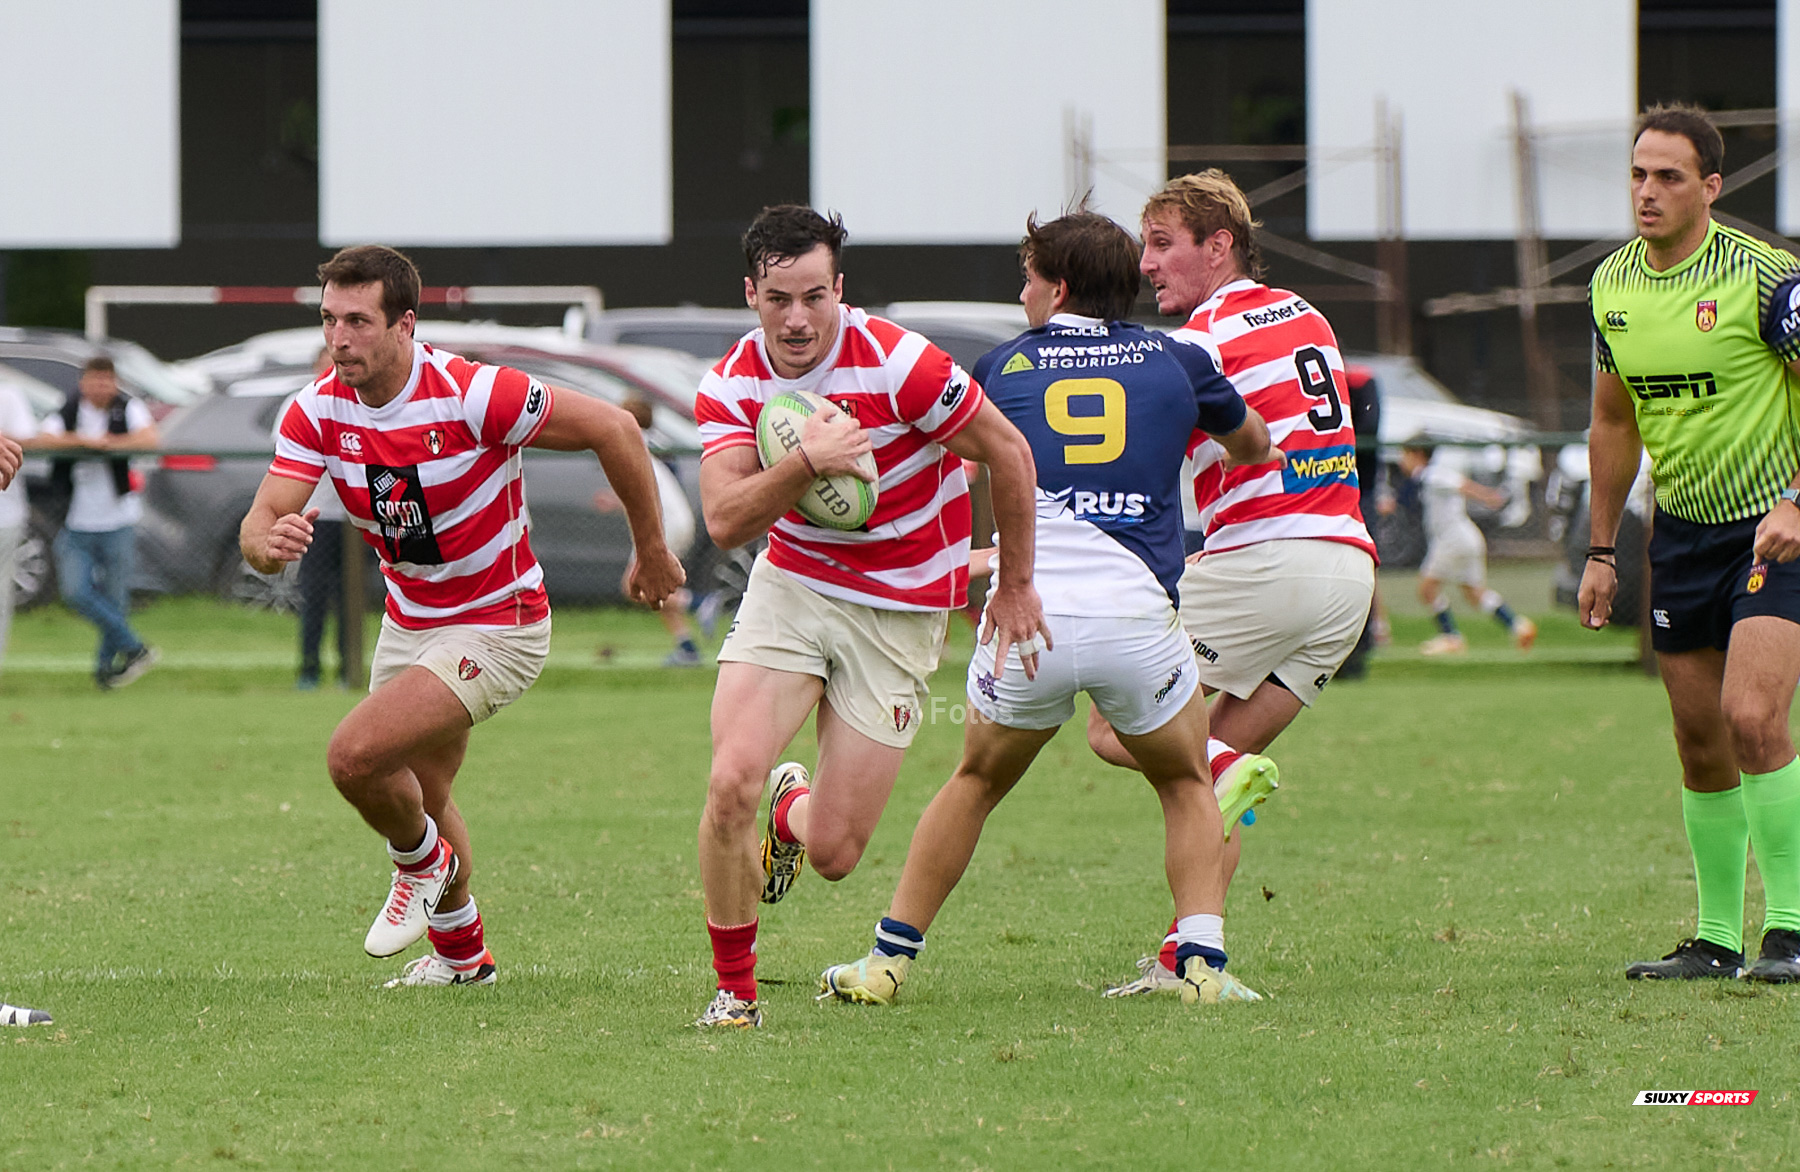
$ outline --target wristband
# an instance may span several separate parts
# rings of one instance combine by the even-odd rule
[[[1605,545],[1590,545],[1587,550],[1587,557],[1592,558],[1598,555],[1605,555],[1610,556],[1615,555],[1616,551],[1615,546]]]
[[[795,450],[799,455],[803,462],[814,479],[818,479],[818,474],[814,465],[805,451],[803,445],[797,445]]]

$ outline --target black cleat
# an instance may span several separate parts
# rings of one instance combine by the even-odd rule
[[[1626,979],[1668,979],[1685,980],[1711,978],[1737,978],[1743,971],[1743,955],[1703,939],[1691,938],[1680,942],[1673,951],[1658,961],[1634,962],[1626,970]]]
[[[1759,958],[1746,971],[1745,976],[1748,980],[1776,984],[1800,982],[1800,932],[1786,929],[1770,929],[1763,937]]]

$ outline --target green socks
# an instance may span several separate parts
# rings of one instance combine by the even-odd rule
[[[1749,836],[1745,796],[1751,791],[1747,784],[1724,792],[1702,793],[1683,788],[1683,816],[1694,862],[1699,904],[1697,937],[1741,953],[1747,855]],[[1792,794],[1800,801],[1800,770],[1796,770],[1796,762],[1789,765]],[[1800,856],[1790,851],[1794,863],[1800,866]],[[1800,834],[1789,832],[1790,842],[1800,838]],[[1800,822],[1794,823],[1793,831],[1800,831]]]
[[[1765,892],[1766,908],[1764,932],[1777,928],[1800,932],[1800,757],[1767,774],[1742,774],[1743,818],[1747,822]]]

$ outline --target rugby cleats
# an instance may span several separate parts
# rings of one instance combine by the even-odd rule
[[[428,914],[435,909],[445,890],[457,875],[458,865],[455,854],[448,841],[440,837],[437,855],[431,866],[423,870],[395,869],[388,898],[366,935],[365,950],[371,956],[383,958],[401,953],[426,935],[428,925]]]
[[[1784,929],[1772,929],[1764,934],[1758,959],[1750,965],[1744,976],[1749,980],[1767,983],[1782,984],[1800,981],[1800,932]]]
[[[1177,993],[1183,991],[1186,986],[1183,979],[1162,964],[1159,957],[1153,955],[1140,958],[1137,963],[1139,977],[1106,989],[1103,995],[1108,998],[1126,997],[1156,993]]]
[[[1219,803],[1225,839],[1229,840],[1233,830],[1246,815],[1278,789],[1279,769],[1272,760],[1261,755],[1245,753],[1240,755],[1224,769],[1214,784],[1215,794]]]
[[[1522,651],[1529,650],[1534,644],[1538,634],[1538,628],[1534,621],[1524,616],[1518,616],[1514,621],[1511,627],[1511,632],[1516,647]]]
[[[1743,957],[1741,952],[1730,950],[1703,939],[1689,938],[1680,942],[1673,951],[1657,961],[1636,962],[1627,967],[1626,978],[1632,980],[1735,978],[1742,974]]]
[[[757,1001],[746,1001],[721,988],[704,1013],[693,1023],[695,1027],[704,1029],[717,1028],[732,1028],[745,1029],[759,1027],[762,1023],[762,1014]]]
[[[1467,652],[1468,646],[1465,638],[1459,634],[1440,634],[1424,642],[1419,649],[1422,655],[1430,657],[1462,654]]]
[[[26,1026],[52,1023],[51,1015],[45,1011],[21,1007],[0,1003],[0,1026]]]
[[[911,958],[872,952],[856,962],[831,966],[822,972],[819,984],[820,992],[816,1000],[823,1000],[829,997],[856,1004],[889,1005],[894,1001],[910,967]]]
[[[786,762],[777,766],[769,775],[769,806],[761,848],[761,858],[765,882],[760,898],[763,903],[774,904],[781,900],[798,877],[805,858],[805,847],[802,843],[782,841],[777,832],[776,811],[786,797],[795,790],[805,788],[809,779],[806,769],[798,762]]]
[[[496,966],[491,952],[484,950],[480,957],[466,965],[455,965],[431,952],[409,963],[400,976],[385,983],[383,987],[463,985],[494,985],[497,980]]]
[[[1213,968],[1196,956],[1186,963],[1182,979],[1181,998],[1184,1004],[1212,1004],[1235,1001],[1252,1002],[1262,1000],[1261,995],[1243,984],[1225,970]]]

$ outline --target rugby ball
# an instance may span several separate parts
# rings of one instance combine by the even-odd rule
[[[871,452],[863,456],[858,465],[873,479],[866,481],[847,474],[818,477],[796,504],[795,509],[816,525],[839,530],[854,530],[863,526],[874,512],[877,501],[877,466]],[[783,391],[762,406],[757,423],[756,434],[760,462],[767,469],[801,446],[801,429],[805,420],[829,404],[823,397],[808,391]]]

